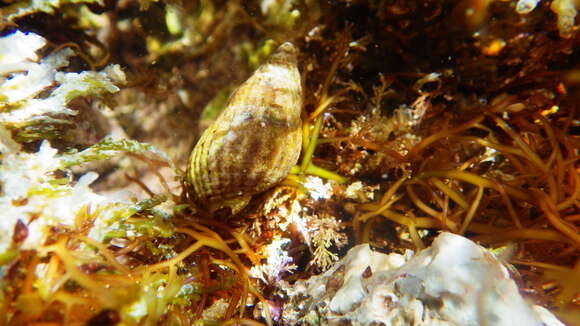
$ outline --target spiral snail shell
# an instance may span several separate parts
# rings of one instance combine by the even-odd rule
[[[302,90],[300,76],[297,66],[297,51],[293,44],[286,42],[279,47],[261,67],[231,95],[227,105],[213,124],[206,129],[192,151],[187,170],[186,189],[189,197],[211,211],[230,206],[234,215],[246,205],[253,195],[265,191],[286,178],[292,168],[296,163],[300,155],[302,138],[301,125]]]

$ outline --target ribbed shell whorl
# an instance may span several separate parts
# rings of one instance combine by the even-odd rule
[[[301,124],[302,92],[300,75],[297,66],[297,50],[290,42],[281,45],[262,66],[232,94],[226,107],[213,124],[205,130],[192,152],[188,166],[187,179],[189,196],[199,204],[215,207],[223,206],[224,202],[237,198],[244,198],[265,191],[284,179],[298,160],[301,149]]]

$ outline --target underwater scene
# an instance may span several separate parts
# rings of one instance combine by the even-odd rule
[[[382,326],[580,326],[580,53],[579,0],[3,0],[0,11],[0,326],[88,326],[285,325]]]

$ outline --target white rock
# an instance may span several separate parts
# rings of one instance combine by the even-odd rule
[[[351,249],[344,258],[324,274],[300,281],[286,288],[287,302],[282,319],[285,324],[297,324],[317,320],[321,325],[348,322],[352,325],[446,325],[469,326],[486,325],[501,326],[524,325],[529,326],[540,325],[561,326],[560,322],[548,310],[528,304],[520,295],[517,287],[503,264],[486,249],[463,237],[443,232],[435,239],[431,247],[419,252],[416,256],[393,254],[388,255],[372,251],[368,245],[360,245]]]

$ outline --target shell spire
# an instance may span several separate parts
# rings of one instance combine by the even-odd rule
[[[272,187],[284,179],[298,160],[301,149],[301,127],[302,91],[300,75],[297,66],[297,51],[292,43],[286,42],[279,47],[262,66],[232,94],[226,107],[212,125],[205,130],[192,152],[188,167],[186,184],[189,197],[211,211],[224,207],[230,207],[235,214],[246,205],[252,195],[262,192]]]

